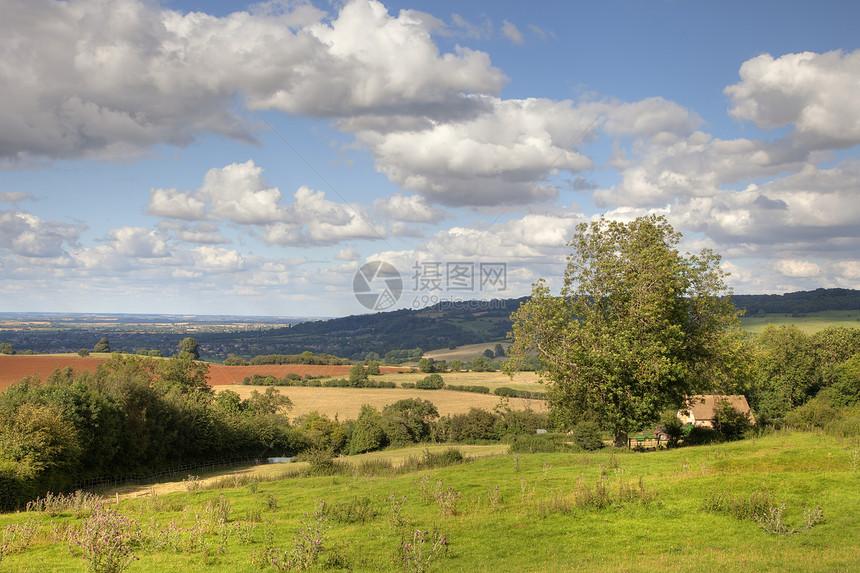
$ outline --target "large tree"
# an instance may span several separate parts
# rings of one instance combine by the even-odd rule
[[[199,347],[198,343],[194,338],[190,337],[186,337],[181,340],[178,346],[181,352],[189,354],[195,360],[199,360],[200,356],[199,351]]]
[[[110,345],[108,340],[106,337],[102,337],[94,347],[94,352],[105,353],[110,352]]]
[[[661,409],[680,406],[687,395],[719,382],[718,374],[735,365],[724,357],[733,346],[726,334],[738,326],[738,313],[729,298],[719,256],[707,249],[696,255],[682,254],[676,249],[680,237],[662,216],[641,217],[627,224],[603,219],[579,226],[573,239],[560,296],[553,296],[542,279],[533,286],[532,297],[513,314],[512,368],[522,365],[537,353],[541,378],[547,383],[553,407],[575,418],[595,415],[613,432],[617,444],[626,443],[627,433],[658,419]]]

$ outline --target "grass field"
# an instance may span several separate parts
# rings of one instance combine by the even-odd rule
[[[810,313],[801,316],[793,316],[789,314],[768,314],[763,317],[741,317],[741,324],[743,329],[749,332],[757,334],[761,332],[767,324],[773,324],[777,326],[794,325],[808,334],[812,334],[830,327],[839,327],[860,328],[860,311],[824,311],[820,312]]]
[[[441,390],[426,390],[395,388],[374,389],[370,388],[279,387],[275,387],[283,394],[290,398],[294,406],[288,414],[293,419],[314,410],[333,419],[336,414],[340,421],[357,418],[362,405],[368,404],[380,410],[385,406],[405,398],[421,398],[433,402],[441,415],[464,413],[473,407],[491,410],[499,403],[499,397],[492,394],[482,394]],[[541,390],[540,384],[523,382],[518,385],[510,383],[510,379],[497,373],[461,373],[457,375],[443,375],[447,383],[496,387],[505,385],[526,389]],[[547,411],[547,403],[542,400],[530,400],[518,398],[509,398],[509,406],[514,409],[531,409],[537,412]],[[217,391],[228,389],[236,392],[243,398],[248,398],[254,390],[264,392],[266,387],[258,386],[233,385],[215,387]],[[378,377],[382,379],[389,378],[398,382],[410,382],[427,375],[399,374]],[[504,384],[501,377],[509,383]],[[523,378],[531,380],[533,376]]]
[[[118,527],[138,559],[129,565],[127,572],[259,572],[266,547],[270,557],[288,554],[309,559],[310,570],[519,572],[604,571],[856,571],[860,562],[860,445],[818,433],[777,433],[764,437],[727,444],[639,454],[612,450],[574,454],[507,454],[436,469],[397,473],[380,463],[357,466],[346,474],[256,481],[224,478],[221,489],[207,489],[197,482],[187,482],[185,491],[120,500],[108,495],[106,504],[131,520]],[[85,521],[69,510],[53,516],[40,512],[0,515],[0,528],[14,543],[0,564],[0,571],[83,571],[85,564],[77,547],[70,550],[66,538],[79,536]],[[756,506],[776,531],[778,522],[798,531],[792,534],[771,533],[743,512]],[[805,529],[802,513],[820,504],[824,520],[813,515]],[[721,496],[723,510],[705,511]],[[378,456],[398,456],[396,450]]]
[[[494,350],[496,344],[501,344],[506,350],[511,345],[511,341],[494,341],[490,342],[460,346],[454,349],[438,349],[427,352],[423,356],[437,360],[443,360],[449,363],[453,360],[458,359],[464,362],[470,362],[474,357],[483,355],[485,349]]]

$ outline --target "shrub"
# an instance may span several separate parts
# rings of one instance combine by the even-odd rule
[[[442,377],[438,374],[433,373],[417,381],[416,388],[421,389],[440,389],[444,387],[444,382]]]
[[[704,499],[701,508],[705,511],[712,513],[726,513],[739,520],[755,520],[754,515],[766,513],[775,503],[772,494],[765,489],[748,494],[733,494],[727,491],[714,491]]]
[[[90,354],[89,350],[85,348],[82,348],[77,351],[77,354],[81,357],[88,357]]]
[[[119,573],[125,570],[131,562],[137,559],[131,546],[138,542],[139,532],[139,527],[136,521],[107,509],[97,511],[90,517],[85,519],[80,529],[69,535],[69,542],[72,549],[76,548],[82,552],[87,571],[97,573]]]
[[[743,438],[744,434],[751,428],[751,423],[747,412],[742,413],[737,410],[727,401],[723,400],[716,409],[714,422],[715,428],[726,440],[735,440]]]
[[[584,420],[580,422],[574,427],[573,432],[574,443],[582,449],[589,451],[597,450],[603,447],[603,443],[600,428],[596,422]]]
[[[496,438],[495,427],[498,419],[496,415],[485,410],[472,407],[466,414],[456,414],[450,417],[450,421],[448,427],[448,441],[484,440]]]
[[[537,392],[522,390],[518,390],[508,387],[499,387],[494,392],[495,395],[507,397],[512,397],[528,399],[546,400],[547,398],[546,393],[542,392]]]
[[[789,412],[786,416],[785,421],[788,426],[805,429],[822,428],[840,417],[840,412],[830,404],[827,389],[813,399]]]
[[[684,445],[704,445],[712,443],[726,441],[723,435],[715,429],[697,426],[693,426],[683,441]]]
[[[348,470],[345,465],[340,464],[335,461],[331,452],[327,450],[319,448],[312,448],[299,455],[300,460],[309,462],[308,474],[316,476],[337,475],[346,473]]]
[[[568,452],[572,449],[570,445],[566,443],[567,436],[556,434],[535,434],[533,435],[523,435],[515,436],[510,445],[509,452],[514,453],[545,453]]]
[[[249,365],[247,361],[239,357],[234,354],[229,354],[227,358],[224,360],[223,364],[230,366],[242,366]]]
[[[490,394],[490,388],[485,386],[469,385],[446,385],[445,387],[447,390],[465,392],[469,392],[485,394]]]
[[[855,413],[852,415],[848,415],[838,420],[833,421],[825,427],[826,433],[843,438],[855,438],[860,437],[860,413]]]

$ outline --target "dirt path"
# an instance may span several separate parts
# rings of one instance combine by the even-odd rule
[[[278,464],[263,464],[252,467],[215,473],[198,478],[195,483],[189,483],[187,477],[155,484],[141,485],[128,485],[110,489],[102,493],[105,498],[122,500],[155,495],[162,495],[179,492],[185,492],[197,487],[205,489],[217,481],[233,475],[242,476],[258,476],[262,481],[282,479],[293,473],[297,473],[308,467],[307,462],[295,462]],[[365,460],[380,459],[390,459],[395,466],[400,466],[410,457],[421,457],[426,449],[432,452],[442,451],[452,446],[446,445],[422,445],[406,448],[374,452],[343,458],[348,463],[356,465]],[[485,457],[503,455],[507,452],[508,446],[503,444],[493,444],[491,445],[460,445],[455,447],[468,457]]]

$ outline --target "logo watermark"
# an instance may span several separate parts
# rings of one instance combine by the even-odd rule
[[[370,310],[381,311],[389,309],[397,303],[401,296],[403,288],[403,281],[398,269],[389,263],[381,261],[371,261],[359,268],[353,279],[353,291],[357,301]]]
[[[441,303],[455,305],[467,300],[471,304],[484,303],[488,304],[492,301],[469,301],[469,292],[473,297],[492,292],[503,292],[507,290],[507,264],[503,262],[467,262],[461,261],[449,262],[431,261],[429,262],[415,262],[411,268],[410,285],[412,289],[411,308],[421,308]],[[403,294],[403,279],[398,269],[391,264],[383,261],[371,261],[362,266],[356,273],[353,282],[353,291],[358,302],[368,309],[378,311],[386,310],[397,304]]]

